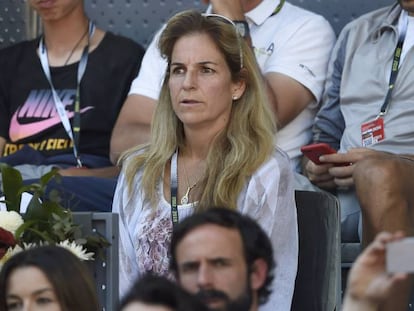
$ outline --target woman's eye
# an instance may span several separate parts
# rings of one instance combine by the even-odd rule
[[[177,68],[172,68],[172,74],[180,74],[184,73],[184,69],[180,67],[175,67]]]

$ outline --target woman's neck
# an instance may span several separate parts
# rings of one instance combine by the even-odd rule
[[[179,152],[184,156],[191,159],[198,160],[205,160],[207,157],[211,146],[214,140],[218,135],[217,131],[205,130],[195,130],[185,129],[185,147]]]
[[[211,146],[218,135],[224,130],[227,125],[219,122],[215,124],[192,126],[188,125],[184,127],[185,143],[185,147],[182,153],[187,157],[202,160],[206,159],[209,152]]]

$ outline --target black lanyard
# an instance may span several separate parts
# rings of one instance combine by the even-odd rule
[[[395,47],[394,55],[392,63],[388,90],[383,103],[380,110],[378,117],[382,117],[386,114],[388,109],[389,109],[391,96],[392,94],[399,71],[399,67],[401,55],[402,50],[406,34],[408,23],[407,11],[402,11],[403,17],[402,24],[399,30],[400,32],[396,48]]]
[[[171,158],[170,179],[171,186],[170,184],[171,192],[171,217],[173,225],[174,226],[179,222],[179,218],[177,204],[178,181],[178,169],[177,162],[178,152],[176,151]]]
[[[83,51],[78,65],[76,94],[74,108],[73,126],[71,126],[67,113],[63,104],[54,87],[52,80],[48,58],[47,48],[44,42],[44,38],[43,35],[39,42],[39,54],[42,67],[50,86],[56,109],[66,132],[73,143],[73,151],[78,167],[82,167],[82,164],[78,150],[79,146],[80,124],[80,83],[85,72],[88,59],[89,43],[95,29],[95,25],[91,22],[89,22],[89,29],[88,42]]]

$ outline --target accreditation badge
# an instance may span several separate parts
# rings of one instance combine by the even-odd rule
[[[362,146],[365,147],[372,145],[378,142],[383,140],[385,138],[384,129],[384,121],[381,117],[371,121],[362,124],[361,126]]]

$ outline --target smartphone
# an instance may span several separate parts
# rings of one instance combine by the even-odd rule
[[[414,273],[414,237],[410,237],[397,241],[391,242],[386,245],[386,268],[387,272],[392,273]]]
[[[309,159],[313,162],[318,165],[323,164],[319,161],[319,157],[326,154],[332,154],[338,152],[329,145],[325,143],[316,143],[314,144],[307,145],[301,147],[301,152]]]

